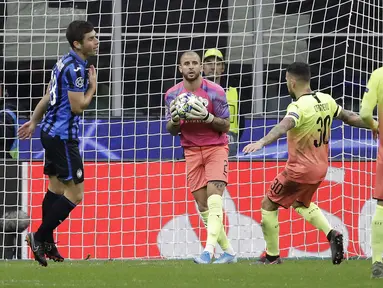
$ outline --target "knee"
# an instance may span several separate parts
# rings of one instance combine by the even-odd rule
[[[303,205],[303,203],[296,201],[292,204],[292,207],[295,209],[302,207],[306,207]]]
[[[207,201],[196,201],[196,202],[199,212],[204,212],[208,210],[208,206]]]
[[[262,201],[261,206],[263,210],[269,211],[273,211],[278,210],[279,205],[273,202],[266,196],[265,196]]]
[[[75,202],[73,202],[77,205],[82,202],[84,194],[83,192],[78,192],[80,193],[76,193],[75,198]]]
[[[74,185],[74,182],[73,185],[69,185],[66,187],[64,195],[73,203],[77,205],[78,204],[83,200],[84,190],[83,191],[83,186],[82,184]]]
[[[226,182],[222,181],[209,181],[207,185],[207,196],[209,197],[212,195],[216,194],[222,196],[226,188]]]
[[[56,176],[50,176],[49,181],[48,189],[52,192],[58,195],[63,195],[65,191],[65,185],[61,182],[58,180]]]
[[[73,203],[77,205],[83,200],[83,192],[73,192],[73,191],[69,193],[65,193],[65,196]]]

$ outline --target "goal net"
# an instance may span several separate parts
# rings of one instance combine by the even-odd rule
[[[199,254],[205,245],[206,231],[188,186],[183,152],[178,137],[172,137],[165,129],[164,92],[182,79],[177,67],[179,56],[183,51],[194,50],[202,56],[208,48],[220,49],[224,58],[224,68],[220,81],[225,90],[236,88],[229,97],[238,97],[237,104],[231,104],[231,151],[229,163],[229,183],[224,194],[224,224],[232,244],[239,257],[258,257],[265,248],[261,225],[261,201],[275,176],[283,170],[287,157],[286,137],[255,153],[245,156],[241,151],[245,145],[262,137],[283,117],[291,100],[285,82],[285,67],[295,61],[309,62],[312,73],[312,89],[329,93],[344,107],[357,112],[370,73],[383,64],[382,50],[383,4],[378,0],[299,0],[124,1],[39,1],[10,0],[0,4],[1,26],[1,75],[3,103],[15,113],[19,124],[24,123],[42,96],[50,77],[51,68],[62,55],[68,52],[69,46],[65,38],[65,28],[74,19],[90,20],[97,29],[99,40],[99,54],[88,61],[97,67],[98,77],[97,95],[85,113],[81,125],[80,149],[85,165],[85,191],[83,201],[59,227],[54,235],[60,251],[68,259],[128,259],[189,258]],[[375,205],[371,197],[375,176],[376,143],[371,138],[371,133],[363,129],[355,129],[334,120],[329,146],[330,168],[314,199],[334,228],[343,232],[345,250],[348,257],[370,256],[370,224]],[[31,258],[23,238],[27,231],[36,231],[41,222],[42,213],[41,204],[48,187],[47,178],[43,176],[44,154],[37,129],[30,141],[19,141],[19,160],[2,158],[1,162],[0,257],[5,258]],[[279,209],[281,257],[330,257],[330,248],[324,234],[305,222],[291,209]],[[7,113],[1,113],[2,127],[14,127],[7,124]],[[5,132],[0,133],[6,148]]]

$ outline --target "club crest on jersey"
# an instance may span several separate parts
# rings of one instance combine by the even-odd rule
[[[80,179],[82,176],[82,170],[79,168],[76,173],[77,178]]]
[[[76,87],[81,88],[83,88],[84,84],[84,79],[82,77],[78,77],[75,82]]]
[[[199,101],[202,103],[203,103],[203,104],[206,108],[208,105],[208,100],[200,96],[198,96]]]

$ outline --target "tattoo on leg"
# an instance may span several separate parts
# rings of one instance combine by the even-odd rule
[[[207,182],[210,183],[214,185],[217,189],[222,190],[226,187],[226,183],[222,181],[211,181]]]

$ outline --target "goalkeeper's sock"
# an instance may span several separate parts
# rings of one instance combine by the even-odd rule
[[[222,224],[222,227],[220,233],[218,237],[217,242],[220,246],[223,251],[231,255],[235,255],[235,252],[227,236],[224,226]],[[209,210],[202,212],[200,212],[201,217],[206,228],[207,228],[208,219],[209,215]]]
[[[64,221],[68,217],[70,213],[77,205],[73,203],[68,199],[64,196],[61,196],[53,205],[51,209],[48,213],[44,218],[42,223],[37,231],[34,236],[38,241],[42,242],[46,241],[46,237]]]
[[[56,194],[48,189],[44,197],[42,204],[42,221],[47,214],[48,214],[51,209],[53,205],[62,195]],[[46,242],[50,243],[54,243],[53,232],[52,230],[52,233],[48,233],[46,236]]]
[[[279,229],[278,214],[278,210],[273,211],[269,211],[262,209],[261,208],[262,218],[262,225],[261,225],[264,237],[266,244],[266,253],[270,256],[278,256],[279,254]]]
[[[375,213],[372,220],[371,229],[371,235],[372,257],[372,263],[378,262],[382,262],[383,244],[383,206],[377,204]]]
[[[324,215],[321,210],[316,204],[313,203],[312,202],[308,208],[302,206],[295,208],[295,211],[299,214],[307,221],[318,229],[324,232],[326,236],[327,236],[332,229],[328,221]]]
[[[207,227],[208,232],[205,250],[209,252],[211,256],[214,252],[214,249],[217,243],[218,238],[222,228],[223,224],[222,196],[216,194],[209,196],[208,201],[209,213]]]
[[[201,217],[203,222],[205,226],[206,229],[207,227],[208,220],[209,214],[209,210],[205,210],[207,211],[200,212]]]

